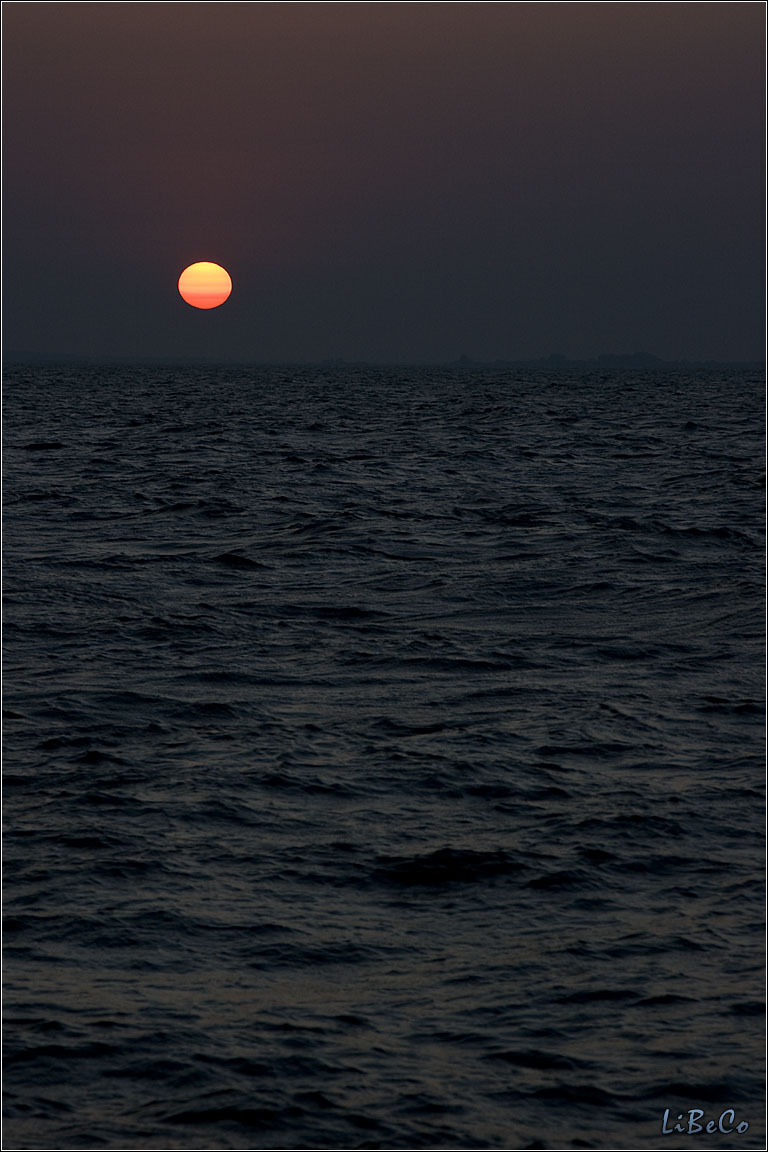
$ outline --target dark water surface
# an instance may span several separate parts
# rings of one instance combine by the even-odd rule
[[[565,376],[451,369],[74,367],[10,368],[5,379],[6,1148],[555,1148],[764,1147],[762,1013],[762,381],[746,372]],[[664,1109],[749,1121],[743,1135],[662,1136]]]

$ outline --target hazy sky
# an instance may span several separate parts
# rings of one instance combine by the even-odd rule
[[[764,355],[763,3],[412,3],[214,3],[7,3],[3,6],[5,55],[5,352],[265,359],[447,360],[463,354],[483,359],[644,350],[669,358],[751,359]],[[182,268],[198,259],[223,263],[235,283],[230,301],[203,313],[183,303],[175,286]]]

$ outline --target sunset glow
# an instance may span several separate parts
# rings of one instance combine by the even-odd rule
[[[232,290],[232,281],[226,270],[218,264],[204,261],[192,264],[183,271],[178,282],[178,290],[184,300],[194,307],[201,309],[209,309],[217,307],[227,300]]]

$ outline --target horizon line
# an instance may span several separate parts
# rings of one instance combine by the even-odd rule
[[[283,358],[275,359],[260,359],[252,357],[198,356],[193,355],[105,353],[94,354],[72,353],[43,353],[24,350],[11,350],[2,354],[2,365],[33,363],[112,363],[243,364],[268,367],[273,366],[298,365],[328,367],[381,367],[416,366],[492,368],[498,367],[539,366],[550,368],[590,365],[601,367],[614,366],[642,367],[693,366],[765,366],[766,358],[720,359],[705,357],[667,359],[650,353],[603,353],[590,357],[570,357],[555,352],[537,357],[484,359],[463,355],[449,359],[349,359],[342,357],[331,357],[304,359]]]

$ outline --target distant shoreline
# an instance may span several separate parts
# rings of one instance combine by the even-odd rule
[[[602,354],[595,358],[573,359],[558,355],[516,360],[499,359],[491,361],[476,360],[465,356],[450,361],[430,360],[376,361],[335,359],[313,360],[289,360],[227,359],[212,357],[133,356],[123,355],[82,356],[73,354],[45,355],[12,350],[2,356],[2,366],[44,364],[89,365],[134,364],[168,366],[222,365],[233,366],[284,367],[290,366],[328,368],[395,368],[412,367],[469,370],[543,369],[553,373],[588,372],[601,372],[619,369],[636,369],[649,371],[723,369],[765,371],[765,361],[757,360],[731,361],[707,360],[667,360],[648,354]]]

